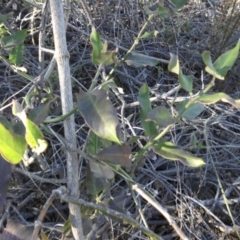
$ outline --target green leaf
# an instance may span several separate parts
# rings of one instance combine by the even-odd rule
[[[131,66],[138,67],[142,67],[151,66],[153,67],[157,65],[160,61],[157,59],[153,57],[142,54],[132,52],[132,53],[129,54],[126,59],[126,63]]]
[[[19,163],[22,159],[23,155],[27,148],[27,144],[24,138],[25,137],[23,137],[12,132],[5,128],[1,122],[0,125],[0,152],[3,158],[7,161],[13,164],[15,164]]]
[[[157,129],[154,123],[152,122],[148,122],[146,121],[148,113],[152,109],[150,100],[149,99],[149,90],[147,84],[142,84],[144,85],[140,88],[138,96],[138,100],[140,104],[140,116],[141,124],[144,129],[146,137],[147,136],[151,136],[157,134]]]
[[[213,65],[216,70],[221,76],[225,77],[227,73],[232,67],[236,61],[238,57],[239,53],[240,45],[240,41],[239,39],[235,47],[232,49],[223,54],[215,61]]]
[[[238,109],[240,108],[240,104],[239,100],[235,100],[228,95],[222,92],[218,92],[220,93],[212,94],[208,94],[210,95],[205,94],[201,96],[198,100],[200,102],[204,104],[212,104],[217,102],[221,100],[223,102],[229,103],[230,104]]]
[[[0,38],[4,37],[7,33],[8,35],[8,30],[5,26],[4,24],[0,24]]]
[[[178,148],[177,146],[170,142],[166,141],[161,141],[153,146],[153,151],[157,154],[169,160],[177,160],[181,161],[184,165],[186,165],[190,167],[200,167],[204,165],[205,165],[204,159],[196,157],[189,153],[183,150]]]
[[[193,84],[193,80],[189,77],[183,74],[182,74],[181,70],[180,73],[178,77],[179,82],[182,88],[186,91],[190,93],[192,92]]]
[[[43,230],[41,230],[41,239],[44,240],[49,240],[49,239]]]
[[[45,141],[42,133],[37,126],[37,125],[30,120],[28,119],[26,119],[24,123],[26,130],[26,132],[25,137],[27,142],[32,149],[34,153],[35,151],[38,155],[46,150],[48,143],[47,145],[47,141]]]
[[[188,1],[189,0],[171,0],[171,1],[175,6],[177,10],[184,6]]]
[[[187,100],[185,100],[179,103],[176,103],[176,107],[177,107],[179,113],[182,113],[181,117],[185,118],[191,121],[192,120],[196,118],[204,109],[204,105],[203,105],[199,103],[195,103],[191,105],[191,106],[186,109],[186,106],[189,101]]]
[[[9,36],[6,36],[1,39],[1,43],[4,49],[5,48],[6,50],[10,50],[16,46],[23,44],[27,34],[27,30],[25,29],[26,30],[22,30],[18,31],[15,33]]]
[[[100,137],[116,143],[121,144],[117,136],[117,132],[118,120],[117,114],[115,110],[112,106],[110,101],[107,99],[107,95],[106,91],[102,90],[96,90],[91,92],[82,92],[76,95],[78,106],[81,113],[86,122],[91,129]]]
[[[130,158],[131,152],[131,148],[127,145],[121,145],[123,146],[117,145],[112,145],[111,147],[105,148],[99,152],[96,156],[96,158],[100,160],[118,165],[120,165],[129,169],[130,168],[131,168],[132,163]]]
[[[93,172],[95,178],[102,178],[109,179],[113,179],[115,175],[113,170],[110,166],[101,164],[102,163],[92,162],[94,161],[89,161],[89,165],[90,165],[91,172]]]
[[[69,217],[68,219],[64,224],[62,231],[62,233],[66,235],[68,233],[71,231],[71,221]]]
[[[162,6],[161,6],[159,2],[156,2],[156,3],[150,6],[151,7],[146,7],[145,10],[147,15],[151,15],[158,16],[163,17],[161,18],[169,17],[169,12]]]
[[[12,123],[8,121],[5,117],[1,116],[0,117],[0,122],[5,128],[11,132],[14,132]]]
[[[86,183],[87,194],[92,194],[90,195],[96,196],[105,188],[106,184],[106,179],[104,178],[96,178],[91,170],[89,165],[87,165],[86,178],[85,184]]]
[[[21,106],[17,101],[13,100],[12,109],[12,111],[14,115],[19,117],[21,120],[25,127],[25,138],[27,142],[32,149],[32,151],[37,153],[38,154],[39,154],[45,151],[47,147],[48,146],[47,141],[45,141],[42,133],[35,123],[28,119],[26,114],[24,110],[23,110]]]
[[[7,20],[8,16],[9,15],[4,15],[0,13],[0,24],[5,22]]]
[[[22,121],[16,121],[18,122],[14,123],[13,128],[13,132],[24,137],[26,132],[25,126],[23,125]]]
[[[92,31],[90,36],[90,40],[93,48],[92,53],[92,62],[95,64],[99,64],[99,63],[97,59],[99,56],[103,48],[103,43],[102,43],[100,35],[99,35],[94,27],[92,27]]]
[[[114,51],[106,51],[108,52],[101,53],[97,56],[99,57],[96,57],[95,62],[95,64],[99,64],[98,65],[102,64],[106,66],[113,64],[115,64],[117,61],[116,56],[116,52]]]
[[[101,149],[106,148],[112,145],[113,144],[109,141],[105,139],[99,137],[92,131],[90,131],[89,138],[86,149],[87,153],[89,153],[94,154],[94,155],[98,153]]]
[[[150,32],[145,32],[144,34],[140,36],[140,39],[144,39],[149,37],[153,37],[151,36],[156,37],[157,36],[159,32],[155,30]]]
[[[176,74],[179,75],[180,71],[180,64],[178,58],[178,56],[171,53],[170,54],[170,58],[168,66],[168,70],[171,72]]]
[[[21,44],[17,46],[16,46],[13,48],[12,49],[10,54],[9,57],[10,62],[14,64],[18,65],[22,64],[23,60],[24,46],[25,45]]]
[[[147,116],[147,121],[153,121],[161,127],[164,127],[174,123],[175,121],[175,120],[167,108],[163,106],[159,106],[150,111]]]
[[[12,111],[13,115],[18,116],[23,122],[26,118],[26,114],[21,105],[15,100],[13,100],[12,103]]]
[[[202,53],[202,57],[203,61],[205,64],[206,65],[205,70],[210,74],[217,78],[217,79],[224,80],[224,77],[218,73],[214,66],[212,62],[211,56],[209,51],[205,51]]]
[[[48,116],[50,111],[50,106],[52,102],[51,100],[43,104],[41,104],[33,109],[29,111],[28,118],[32,121],[37,125],[41,124]]]

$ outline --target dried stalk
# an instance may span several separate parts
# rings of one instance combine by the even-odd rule
[[[71,80],[70,76],[69,55],[67,48],[65,30],[65,25],[64,14],[63,10],[62,1],[50,0],[50,5],[52,17],[52,23],[54,36],[55,50],[55,57],[57,62],[60,86],[61,96],[62,111],[63,115],[69,112],[73,109],[73,102]],[[70,195],[75,197],[79,197],[79,189],[78,170],[79,162],[77,157],[77,153],[67,150],[66,152],[67,162],[68,188],[70,191]],[[83,233],[81,216],[80,207],[69,202],[70,218],[72,225],[72,229],[73,235],[76,240],[83,240]],[[74,115],[72,115],[64,121],[64,130],[65,138],[72,148],[76,150],[76,137],[75,130]]]

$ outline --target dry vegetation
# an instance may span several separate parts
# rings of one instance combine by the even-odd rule
[[[183,148],[206,160],[206,167],[195,169],[189,168],[176,161],[168,161],[153,154],[146,157],[134,175],[134,180],[155,196],[156,200],[165,208],[189,239],[209,240],[214,239],[238,239],[223,197],[224,192],[238,232],[240,232],[240,116],[238,111],[229,105],[222,103],[218,103],[206,107],[204,112],[192,122],[184,121],[175,125],[165,137]],[[140,41],[135,51],[161,59],[169,60],[169,52],[178,54],[183,72],[194,79],[194,94],[202,89],[210,80],[209,74],[205,74],[201,54],[204,50],[210,50],[214,58],[234,45],[239,37],[240,7],[238,2],[231,11],[234,1],[213,1],[189,0],[188,4],[169,18],[161,19],[156,16],[147,31],[156,30],[160,33],[155,37],[151,37]],[[8,190],[6,219],[26,225],[31,229],[42,207],[53,190],[66,183],[66,163],[62,143],[55,137],[45,134],[50,146],[39,160],[27,167],[22,164],[15,167]],[[128,138],[133,135],[140,136],[140,141],[132,147],[134,153],[147,141],[140,125],[138,104],[132,104],[137,102],[137,95],[141,84],[147,83],[151,91],[151,97],[157,97],[153,103],[154,106],[167,105],[167,100],[161,100],[160,96],[167,94],[169,99],[175,96],[174,88],[178,85],[176,76],[169,73],[165,63],[160,63],[155,67],[135,67],[124,64],[115,70],[114,82],[125,91],[123,95],[117,97],[114,92],[109,95],[121,118],[122,98],[125,103],[124,115]],[[109,48],[113,50],[118,47],[118,57],[122,57],[131,46],[140,29],[147,19],[144,8],[148,1],[140,0],[111,0],[107,1],[89,0],[87,4],[90,16],[98,32],[109,44]],[[97,70],[96,66],[91,63],[91,47],[89,39],[91,31],[86,13],[78,1],[72,1],[67,34],[67,38],[74,92],[78,92],[79,88],[88,89]],[[109,187],[100,199],[113,197],[112,203],[105,203],[107,207],[126,213],[141,224],[144,225],[140,212],[143,214],[150,229],[164,239],[180,239],[162,215],[152,206],[138,195],[134,201],[130,190],[122,177],[117,175],[114,182],[107,182]],[[22,1],[8,23],[12,29],[26,28],[30,29],[25,45],[24,66],[32,77],[39,76],[38,37],[40,20],[45,17],[45,48],[54,49],[51,21],[49,14]],[[83,208],[85,215],[83,221],[85,233],[90,232],[89,219],[91,215],[97,233],[93,239],[148,239],[142,232],[128,224],[124,224],[120,219],[105,218],[103,215],[93,216],[93,212]],[[1,107],[10,103],[12,98],[20,98],[26,94],[30,87],[29,82],[8,68],[4,62],[0,62],[0,91]],[[68,218],[68,204],[56,200],[46,214],[43,225],[43,229],[49,239],[65,239],[61,235],[62,227]],[[236,99],[240,97],[239,81],[240,61],[238,60],[223,82],[218,81],[212,92],[225,92]],[[77,113],[76,119],[78,147],[84,149],[89,129]],[[91,202],[97,202],[86,191],[86,163],[83,159],[80,165],[81,198]],[[59,95],[58,75],[55,69],[50,76],[55,95]],[[60,103],[56,101],[51,111],[51,116],[58,116],[61,112]],[[62,123],[48,125],[58,133],[63,133]],[[53,54],[45,52],[45,60],[42,69],[46,69]],[[2,2],[2,13],[12,11],[12,6]],[[1,113],[11,119],[11,109],[6,109]],[[185,97],[187,93],[179,91],[178,97]],[[110,71],[111,67],[104,68],[106,74]]]

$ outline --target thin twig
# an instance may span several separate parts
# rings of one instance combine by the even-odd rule
[[[40,231],[43,220],[49,208],[54,200],[58,197],[60,193],[62,194],[64,192],[68,192],[66,188],[66,187],[63,186],[57,189],[58,190],[53,190],[51,195],[50,196],[47,200],[42,209],[39,215],[37,220],[35,221],[35,225],[31,240],[36,240],[38,239],[39,231]]]
[[[84,206],[98,211],[116,218],[124,220],[124,222],[125,222],[140,230],[145,234],[150,237],[154,240],[163,240],[163,238],[154,233],[150,230],[146,228],[133,219],[127,215],[100,205],[90,202],[88,202],[82,199],[71,196],[68,195],[59,191],[58,190],[59,197],[61,200],[66,202],[75,204],[79,206]]]
[[[137,184],[136,184],[132,186],[132,189],[136,191],[138,193],[147,201],[153,206],[166,218],[169,223],[174,229],[180,238],[184,240],[189,240],[189,239],[182,231],[178,226],[176,223],[168,213],[159,203],[154,200],[147,194],[141,189],[139,188]]]

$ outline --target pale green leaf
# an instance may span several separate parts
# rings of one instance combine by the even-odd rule
[[[25,137],[28,144],[32,149],[32,150],[38,154],[39,154],[45,151],[48,145],[46,139],[45,141],[42,133],[35,123],[28,119],[27,118],[24,124],[26,129],[26,132]]]
[[[150,32],[145,32],[144,34],[140,36],[140,39],[144,39],[152,36],[155,37],[157,36],[159,32],[155,30]]]
[[[94,63],[99,65],[101,64],[107,66],[113,64],[115,64],[117,61],[116,56],[116,52],[114,51],[106,51],[108,52],[100,53],[97,58],[96,56],[96,58],[95,61],[96,59],[96,63]]]
[[[196,157],[193,155],[177,147],[177,146],[170,142],[165,141],[161,141],[153,146],[153,149],[155,153],[169,160],[177,160],[181,161],[184,165],[186,165],[190,167],[200,167],[204,165],[205,165],[204,159]]]
[[[180,71],[180,64],[178,58],[178,56],[171,53],[170,54],[170,58],[168,66],[168,70],[171,72],[176,74],[179,75]]]
[[[205,51],[202,53],[202,57],[203,61],[205,64],[206,65],[205,70],[210,74],[217,78],[217,79],[224,80],[224,76],[223,76],[219,73],[217,71],[214,66],[212,62],[211,55],[209,51]]]
[[[127,56],[126,63],[131,66],[138,67],[142,67],[151,66],[153,67],[157,65],[160,61],[157,59],[153,57],[133,52],[134,53],[131,53]]]
[[[13,164],[17,164],[18,163],[22,160],[24,153],[25,152],[27,148],[27,144],[23,136],[18,135],[12,132],[7,129],[0,123],[0,152],[3,158],[7,161]]]
[[[240,45],[240,40],[239,40],[234,48],[221,55],[214,63],[214,67],[216,70],[220,75],[225,77],[227,73],[232,67],[236,61],[238,57],[239,53]]]
[[[92,53],[92,61],[94,64],[98,64],[98,60],[97,59],[103,48],[103,43],[102,43],[100,35],[99,35],[94,27],[92,27],[92,31],[90,36],[90,40],[93,48]]]
[[[192,92],[193,84],[193,80],[189,77],[185,75],[180,71],[180,73],[178,77],[179,82],[181,86],[181,88],[182,88],[186,91],[190,93]]]
[[[207,94],[201,96],[198,100],[200,102],[204,104],[212,104],[217,102],[221,100],[223,102],[229,103],[230,104],[238,109],[240,108],[240,102],[237,100],[235,100],[228,95],[222,92],[220,92],[215,94],[211,94],[207,95]]]

